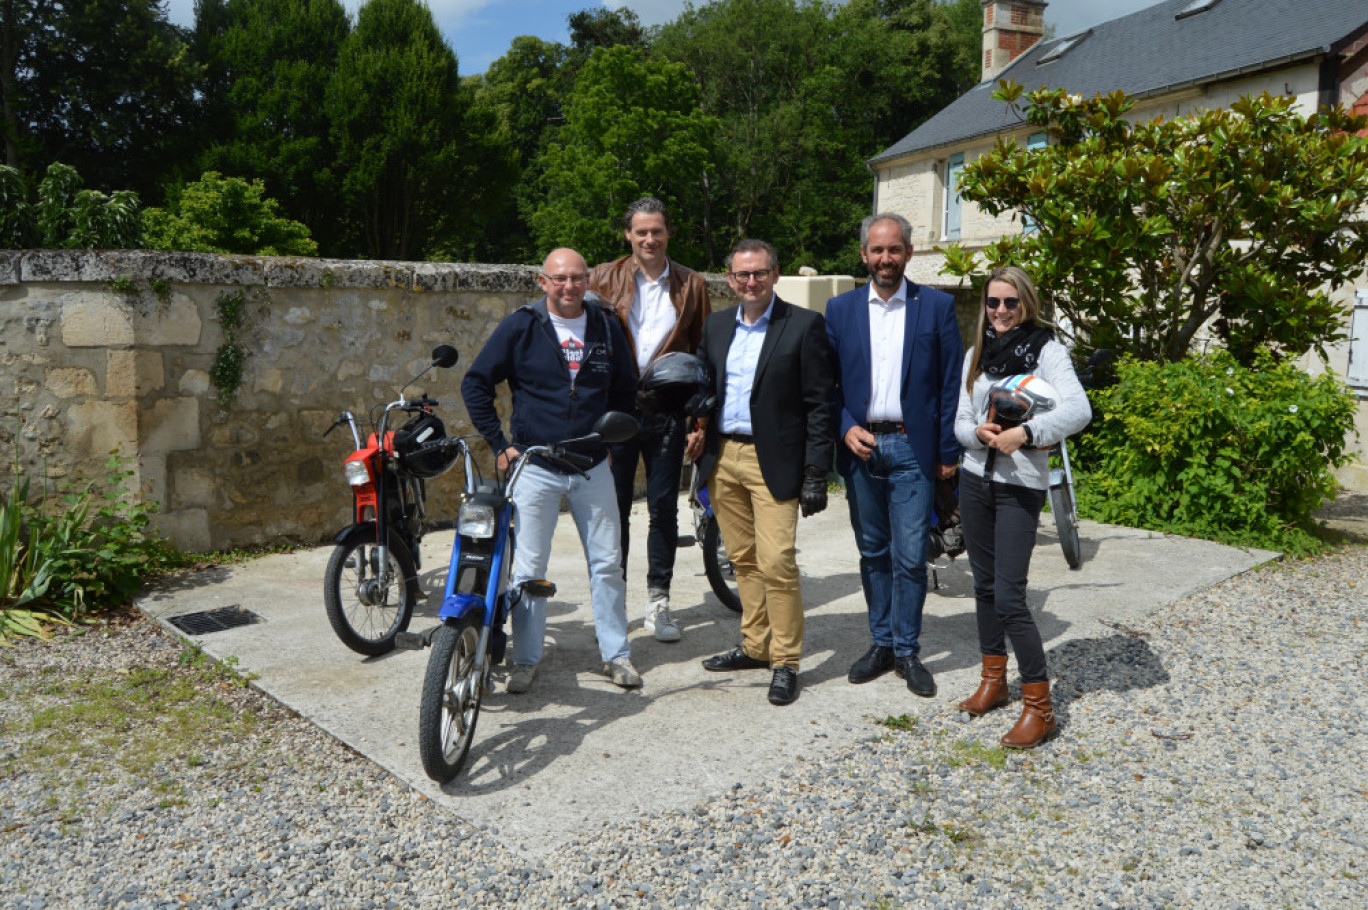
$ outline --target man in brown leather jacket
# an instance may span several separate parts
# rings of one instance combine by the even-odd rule
[[[592,269],[589,287],[618,316],[630,344],[639,376],[659,356],[668,352],[695,353],[704,322],[712,310],[704,277],[668,258],[667,249],[673,226],[665,206],[659,199],[644,197],[629,205],[623,220],[625,236],[632,254]],[[612,446],[612,466],[620,512],[624,577],[628,553],[630,515],[639,458],[645,465],[649,516],[646,629],[662,642],[679,641],[681,634],[669,611],[669,594],[678,542],[678,501],[687,426],[679,415],[639,415],[643,431],[628,443]]]

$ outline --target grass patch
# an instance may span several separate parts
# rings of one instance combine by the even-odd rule
[[[890,715],[882,719],[876,720],[875,723],[890,730],[905,732],[910,732],[917,726],[917,719],[912,717],[907,714],[902,714],[895,716]]]
[[[959,740],[951,745],[952,754],[947,762],[953,767],[958,767],[973,763],[983,763],[1000,770],[1006,767],[1006,750],[999,746],[988,747],[976,740]]]
[[[192,658],[175,667],[144,667],[84,673],[73,677],[47,678],[19,699],[32,709],[26,718],[0,726],[0,734],[17,741],[17,746],[0,764],[0,774],[30,773],[57,776],[67,769],[84,768],[102,772],[112,766],[130,775],[152,778],[147,786],[169,806],[184,803],[184,792],[179,783],[156,770],[169,764],[188,769],[202,765],[206,750],[253,735],[262,721],[255,712],[240,711],[218,696],[216,689],[246,684],[244,678],[229,667],[202,659]]]

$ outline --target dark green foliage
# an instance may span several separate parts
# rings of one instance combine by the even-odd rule
[[[477,217],[492,210],[513,179],[514,160],[506,139],[485,112],[471,109],[472,91],[459,82],[456,57],[439,33],[429,10],[416,0],[369,0],[359,11],[356,26],[341,48],[336,72],[327,89],[326,106],[345,204],[360,228],[362,247],[369,258],[404,259],[424,257],[443,240],[453,246],[477,229]]]
[[[0,165],[0,248],[99,249],[125,249],[138,247],[141,239],[138,195],[126,189],[109,194],[81,188],[81,177],[74,168],[57,162],[48,168],[45,176],[31,193],[25,178],[16,169]]]
[[[1318,550],[1311,515],[1338,488],[1332,471],[1349,463],[1345,436],[1354,429],[1355,398],[1332,373],[1314,377],[1287,361],[1276,365],[1268,354],[1261,355],[1250,370],[1224,351],[1203,358],[1193,357],[1170,363],[1120,361],[1116,385],[1091,395],[1097,416],[1090,432],[1081,439],[1078,461],[1089,472],[1080,487],[1080,509],[1096,520],[1297,553]]]
[[[314,256],[318,251],[304,224],[281,217],[276,201],[265,196],[262,182],[222,176],[210,170],[200,180],[183,188],[167,209],[153,208],[143,211],[144,239],[149,249],[252,255],[287,256]]]
[[[30,176],[57,160],[75,167],[93,186],[105,190],[127,187],[150,199],[158,177],[168,170],[170,163],[190,156],[197,114],[192,89],[200,72],[187,51],[186,34],[168,23],[159,0],[82,0],[78,2],[30,0],[0,3],[0,104],[6,164]]]
[[[265,181],[267,195],[280,202],[286,215],[306,225],[328,255],[349,255],[356,251],[347,245],[348,228],[339,196],[340,180],[325,102],[327,90],[338,64],[338,54],[351,29],[340,0],[230,0],[201,6],[196,38],[209,55],[205,66],[211,80],[204,102],[223,119],[223,128],[200,158],[201,169]]]
[[[225,292],[216,300],[215,307],[223,337],[209,371],[210,380],[217,390],[217,400],[220,406],[225,407],[230,403],[241,383],[247,353],[237,342],[237,333],[244,319],[247,295],[241,290],[231,293]]]

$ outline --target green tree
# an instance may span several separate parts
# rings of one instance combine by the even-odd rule
[[[1296,356],[1312,348],[1325,357],[1325,345],[1342,338],[1343,311],[1330,294],[1361,271],[1368,252],[1368,141],[1356,135],[1368,122],[1338,109],[1303,115],[1289,98],[1243,97],[1231,106],[1169,121],[1127,122],[1133,101],[1121,92],[1086,100],[1057,88],[1024,93],[1018,84],[1003,81],[994,95],[1020,112],[1027,123],[1052,135],[1048,148],[1027,151],[1008,139],[965,168],[960,193],[993,215],[1013,210],[1029,218],[1039,229],[1002,238],[981,251],[986,265],[1013,262],[1032,272],[1056,309],[1074,324],[1085,347],[1108,347],[1144,360],[1182,361],[1202,326],[1210,324],[1241,364],[1252,365],[1260,351]],[[952,245],[946,269],[968,276],[978,271],[981,257]]]
[[[950,101],[976,70],[980,29],[957,24],[950,11],[975,0],[955,0],[953,7],[935,0],[855,0],[841,5],[812,0],[717,0],[700,7],[691,7],[656,34],[652,52],[686,65],[700,86],[702,110],[719,119],[717,174],[709,184],[704,209],[716,249],[723,250],[738,236],[760,236],[777,244],[783,261],[846,271],[860,267],[852,227],[868,209],[870,177],[865,161]],[[974,46],[970,69],[964,46]]]
[[[264,181],[269,195],[278,201],[289,216],[306,224],[328,255],[346,255],[354,251],[347,243],[348,228],[339,196],[340,177],[335,168],[336,153],[329,135],[330,125],[325,106],[326,90],[337,66],[340,49],[351,28],[341,0],[209,0],[198,7],[196,41],[207,52],[205,107],[220,112],[225,128],[200,157],[200,168]]]
[[[485,116],[494,118],[515,154],[518,179],[473,237],[462,258],[488,262],[540,262],[539,248],[525,216],[537,208],[541,153],[562,121],[562,106],[569,74],[565,66],[567,51],[565,46],[526,35],[514,39],[507,53],[495,61],[476,82],[474,106]]]
[[[569,244],[592,262],[619,256],[622,242],[618,219],[628,203],[643,195],[655,195],[679,211],[694,210],[711,163],[715,121],[697,110],[697,91],[686,69],[678,64],[647,60],[642,50],[621,46],[596,50],[581,71],[565,106],[566,123],[543,155],[540,199],[531,221],[542,248]],[[686,235],[672,239],[671,252],[690,260],[699,254]]]
[[[75,168],[57,162],[49,167],[45,176],[32,191],[24,177],[17,169],[0,164],[0,248],[97,249],[125,249],[139,247],[141,236],[138,195],[124,189],[110,194],[81,187],[81,179]]]
[[[29,0],[0,2],[0,120],[6,164],[30,176],[56,160],[72,165],[97,188],[126,187],[149,195],[169,164],[189,153],[196,113],[193,91],[197,70],[188,52],[184,33],[167,21],[160,0]]]
[[[278,203],[265,195],[264,182],[228,177],[209,171],[200,180],[183,188],[168,208],[148,208],[142,214],[145,244],[151,249],[228,254],[281,256],[315,256],[318,247],[309,236],[308,228],[301,223],[280,216]]]
[[[337,155],[343,197],[359,223],[363,249],[370,258],[416,258],[443,247],[456,247],[478,228],[481,216],[492,210],[514,177],[514,160],[506,138],[486,111],[472,110],[472,90],[459,81],[456,56],[440,35],[428,7],[416,0],[369,0],[360,8],[356,25],[341,48],[337,70],[326,91],[326,110]]]

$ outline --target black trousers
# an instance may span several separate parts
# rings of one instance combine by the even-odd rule
[[[1026,602],[1027,578],[1040,515],[1047,497],[1046,491],[1001,483],[991,483],[963,469],[960,473],[960,513],[967,551],[974,579],[977,623],[981,654],[1006,655],[1006,639],[1010,638],[1023,682],[1032,683],[1049,680],[1042,640]]]
[[[669,594],[678,544],[678,508],[686,434],[685,420],[677,417],[644,418],[638,415],[642,429],[634,439],[611,446],[612,466],[620,513],[622,562],[625,579],[630,539],[629,520],[639,459],[645,464],[649,524],[647,536],[647,587],[650,594]]]

